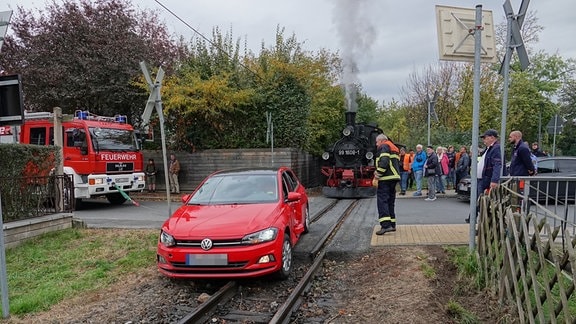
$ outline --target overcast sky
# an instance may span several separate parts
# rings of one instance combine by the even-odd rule
[[[406,85],[409,74],[422,71],[439,60],[435,6],[440,5],[474,9],[478,5],[482,5],[484,10],[492,10],[495,26],[505,20],[503,7],[504,0],[483,2],[464,0],[447,0],[436,2],[425,0],[350,0],[157,0],[205,36],[210,37],[212,28],[217,26],[223,31],[232,30],[234,39],[246,39],[249,47],[257,54],[263,41],[267,47],[273,44],[277,26],[285,28],[285,35],[290,36],[293,32],[299,41],[305,43],[305,49],[314,51],[323,48],[351,54],[359,69],[358,78],[367,94],[381,102],[400,98],[400,89]],[[534,11],[540,25],[544,27],[537,49],[542,49],[551,54],[558,53],[566,58],[576,58],[576,43],[573,38],[576,31],[576,0],[531,0],[528,11]],[[194,32],[180,22],[154,0],[132,0],[137,7],[158,10],[171,32],[190,38],[196,36]],[[15,3],[28,8],[44,8],[45,0],[0,0],[0,11],[15,9]],[[514,12],[518,12],[521,0],[511,0]],[[344,45],[343,38],[348,43],[355,41],[354,45]],[[354,7],[345,7],[346,2],[355,4]]]

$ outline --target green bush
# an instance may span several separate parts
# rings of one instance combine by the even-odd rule
[[[40,202],[35,199],[41,195],[36,194],[40,190],[46,190],[48,179],[47,177],[56,165],[57,160],[59,156],[57,147],[51,146],[26,145],[22,144],[0,144],[0,156],[3,157],[0,161],[0,169],[2,172],[0,179],[0,195],[2,202],[2,216],[4,221],[9,221],[36,216]]]

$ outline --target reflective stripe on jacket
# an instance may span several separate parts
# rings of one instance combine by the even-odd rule
[[[391,141],[387,140],[379,147],[377,151],[376,166],[377,167],[376,171],[375,176],[379,181],[392,180],[400,180],[399,153],[398,149]]]

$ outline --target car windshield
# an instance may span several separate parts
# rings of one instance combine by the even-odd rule
[[[216,175],[211,177],[205,181],[188,202],[188,204],[199,205],[243,204],[276,202],[278,199],[278,189],[276,174],[256,175],[235,175],[226,174],[222,175]]]
[[[119,151],[138,151],[138,146],[134,132],[129,130],[95,127],[91,127],[90,130],[92,136],[93,146],[96,150]]]

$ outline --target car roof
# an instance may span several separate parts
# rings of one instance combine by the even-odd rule
[[[576,160],[576,156],[552,156],[554,157],[549,156],[545,156],[543,157],[538,157],[537,161],[554,160]]]
[[[271,167],[244,167],[240,168],[221,170],[217,171],[212,175],[219,175],[217,176],[228,175],[253,175],[260,174],[258,175],[271,174],[276,174],[280,170],[287,170],[287,167],[281,167],[277,168]]]

